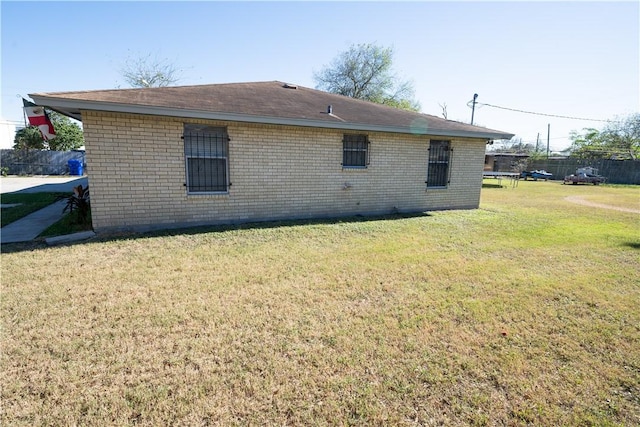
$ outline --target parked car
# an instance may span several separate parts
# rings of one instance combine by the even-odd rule
[[[544,170],[536,170],[532,171],[523,171],[520,176],[522,179],[526,180],[530,177],[535,181],[539,180],[537,179],[542,179],[546,180],[551,179],[553,175],[551,173],[547,172]]]
[[[582,173],[574,174],[565,177],[563,183],[566,184],[570,183],[574,185],[579,183],[592,184],[597,185],[606,181],[606,178],[598,175],[593,175]]]

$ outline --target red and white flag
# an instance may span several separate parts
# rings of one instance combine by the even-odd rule
[[[39,106],[23,98],[24,110],[28,118],[30,125],[38,127],[45,141],[53,139],[56,137],[55,131],[52,123],[45,111],[43,107]]]

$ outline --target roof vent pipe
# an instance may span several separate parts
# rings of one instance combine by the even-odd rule
[[[327,109],[327,113],[329,114],[333,114],[331,113],[333,112],[332,105],[328,105]]]

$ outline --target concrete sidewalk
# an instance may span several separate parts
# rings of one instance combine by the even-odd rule
[[[43,208],[5,226],[0,229],[0,243],[10,243],[25,242],[33,240],[48,227],[61,219],[64,215],[63,210],[67,202],[62,200]]]
[[[67,202],[62,200],[30,214],[0,229],[0,243],[15,243],[32,241],[48,227],[61,219],[66,214],[62,212]],[[88,186],[88,178],[84,176],[54,177],[50,176],[36,176],[34,177],[0,177],[0,192],[5,193],[64,192],[72,192],[73,188],[78,185]],[[70,241],[74,238],[88,238],[94,232],[85,232],[67,236],[60,236],[51,240]]]

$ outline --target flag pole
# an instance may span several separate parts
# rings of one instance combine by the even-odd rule
[[[23,112],[23,116],[25,127],[25,128],[29,127],[27,125],[27,117],[26,112],[24,108],[24,101],[25,101],[24,97],[21,96],[23,95],[17,94],[16,93],[16,97],[21,98],[22,98],[23,102],[23,106],[22,108]]]

